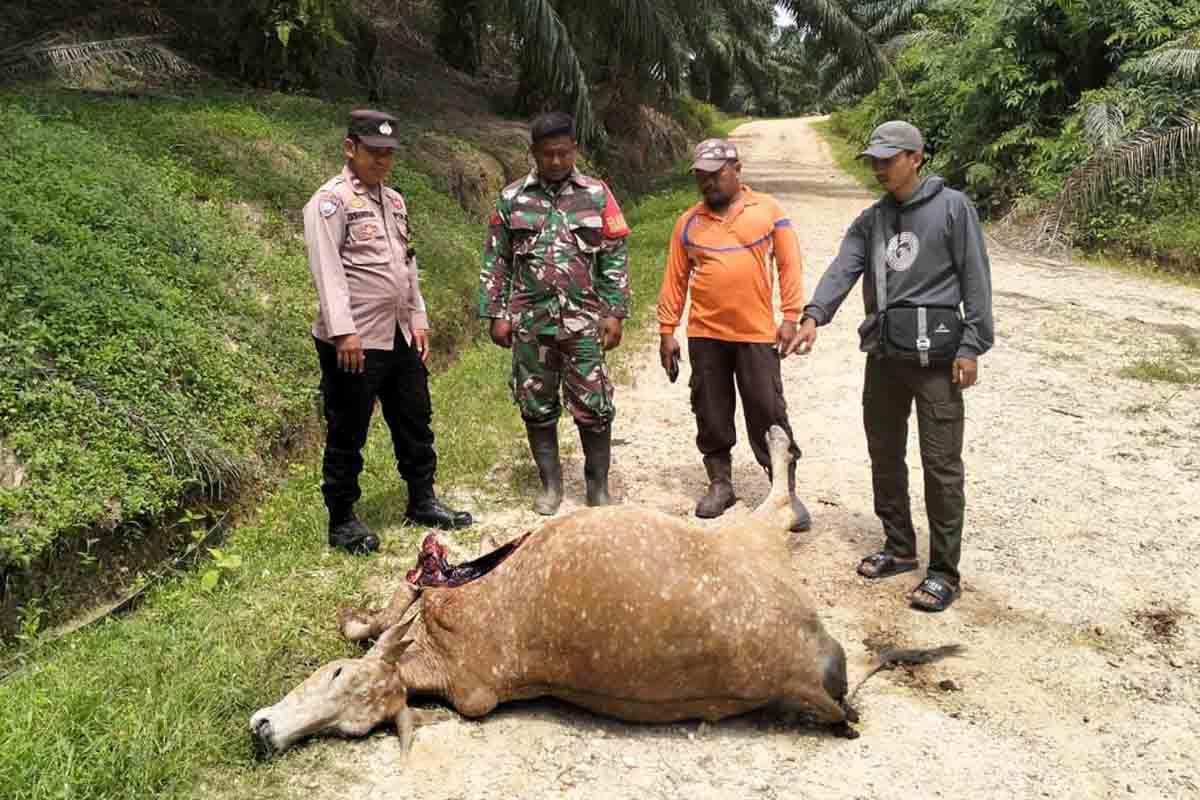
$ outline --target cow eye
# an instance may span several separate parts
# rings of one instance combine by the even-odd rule
[[[331,681],[335,680],[339,677],[342,672],[343,668],[339,666],[334,672],[331,677]]]

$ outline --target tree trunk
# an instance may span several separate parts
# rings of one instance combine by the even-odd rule
[[[477,75],[482,65],[482,55],[481,46],[483,26],[482,0],[442,0],[442,12],[440,28],[436,38],[436,47],[439,54],[450,65],[471,75]]]

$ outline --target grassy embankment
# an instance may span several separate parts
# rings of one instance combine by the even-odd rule
[[[6,211],[0,221],[0,341],[5,353],[0,371],[0,573],[6,573],[5,598],[39,595],[24,607],[24,635],[37,633],[40,615],[71,590],[52,581],[106,583],[102,574],[113,552],[132,552],[172,533],[159,527],[180,505],[231,494],[264,476],[272,451],[295,444],[314,419],[315,366],[307,331],[313,303],[296,216],[311,191],[339,168],[339,134],[345,109],[299,97],[209,93],[201,100],[99,98],[65,91],[32,90],[0,96],[5,145],[0,151],[0,177],[7,188]],[[427,273],[424,283],[442,355],[466,340],[474,329],[465,314],[475,278],[462,265],[475,261],[480,230],[411,163],[401,163],[394,177],[413,201],[415,230],[430,233],[419,242]],[[62,562],[72,562],[74,572],[54,576]]]
[[[315,377],[306,329],[311,301],[295,210],[335,168],[344,109],[309,99],[279,96],[208,96],[202,101],[99,100],[50,91],[0,97],[7,143],[0,151],[0,177],[19,190],[4,222],[4,326],[20,357],[6,359],[1,396],[5,445],[21,457],[29,489],[3,492],[6,558],[29,559],[71,524],[89,518],[93,498],[112,497],[152,515],[203,481],[186,454],[217,440],[231,462],[250,464],[311,401]],[[362,516],[385,534],[384,554],[375,560],[352,559],[327,549],[316,458],[297,459],[203,570],[176,576],[154,587],[135,615],[103,622],[28,654],[20,671],[0,686],[0,797],[140,798],[187,795],[210,769],[262,790],[270,786],[273,767],[252,769],[244,722],[253,709],[276,698],[317,664],[355,651],[337,638],[331,623],[337,603],[360,594],[367,576],[409,563],[420,530],[392,524],[405,502],[383,426],[376,424],[367,449]],[[474,327],[464,309],[474,287],[482,230],[407,163],[395,176],[409,197],[422,245],[423,284],[438,337],[461,344],[456,362],[432,378],[442,487],[479,487],[474,508],[528,501],[526,488],[489,482],[496,463],[517,463],[517,475],[532,475],[505,385],[508,353],[467,339]],[[643,327],[656,291],[661,257],[676,215],[695,198],[686,184],[628,206],[636,306],[629,331]],[[180,447],[175,475],[150,463],[159,446]],[[203,573],[215,571],[221,580],[209,587]],[[85,435],[53,437],[77,426]]]

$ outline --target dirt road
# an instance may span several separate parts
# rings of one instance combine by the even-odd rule
[[[406,765],[390,732],[364,741],[318,743],[299,753],[293,786],[297,796],[371,798],[843,798],[934,797],[999,798],[1200,798],[1200,620],[1200,572],[1200,388],[1119,377],[1119,369],[1178,347],[1180,333],[1200,331],[1200,293],[1105,269],[1041,261],[992,246],[998,345],[982,361],[980,384],[967,399],[968,525],[964,548],[965,595],[948,613],[928,616],[909,610],[904,600],[916,573],[873,584],[854,576],[854,564],[879,544],[860,417],[862,361],[854,331],[861,318],[861,299],[851,297],[810,356],[787,359],[783,376],[793,425],[803,451],[800,488],[814,514],[813,531],[795,542],[795,569],[850,657],[852,682],[869,668],[872,646],[964,643],[968,656],[913,672],[883,672],[860,693],[861,739],[848,741],[762,715],[710,725],[635,726],[599,718],[566,706],[540,702],[504,707],[480,722],[452,721],[421,729]],[[688,516],[704,483],[683,379],[668,384],[652,344],[635,358],[632,378],[618,389],[614,481],[620,500]],[[776,195],[790,211],[807,259],[809,293],[838,246],[841,234],[872,196],[834,168],[825,146],[805,121],[756,122],[737,129],[748,185]],[[735,454],[735,482],[743,501],[729,513],[744,513],[766,494],[766,482],[752,462],[743,428]],[[509,536],[537,524],[529,512],[499,510],[487,516],[488,528]],[[910,452],[918,530],[925,531],[914,433]],[[569,492],[576,504],[582,494],[576,453]]]

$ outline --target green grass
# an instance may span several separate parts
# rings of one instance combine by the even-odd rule
[[[1148,382],[1157,382],[1181,385],[1200,385],[1200,370],[1196,366],[1200,357],[1200,338],[1193,334],[1185,332],[1176,336],[1176,345],[1168,351],[1153,358],[1141,359],[1120,369],[1118,373],[1121,377]]]
[[[1118,373],[1121,377],[1150,382],[1161,382],[1185,385],[1200,383],[1200,371],[1193,370],[1171,360],[1141,359],[1131,365],[1122,368]]]
[[[70,534],[104,527],[124,536],[176,507],[181,499],[255,477],[274,446],[288,437],[310,409],[317,376],[308,336],[313,301],[302,241],[296,236],[299,210],[314,190],[338,170],[346,107],[294,95],[237,95],[211,86],[202,96],[179,99],[131,99],[34,88],[0,93],[0,123],[6,134],[0,149],[0,179],[7,185],[5,214],[0,217],[0,338],[0,447],[23,466],[22,485],[0,487],[0,566],[26,566],[54,547],[71,546]],[[411,201],[426,300],[434,312],[435,346],[444,355],[474,334],[468,314],[477,280],[477,255],[482,229],[410,164],[399,164],[393,179]]]
[[[337,604],[361,595],[365,579],[374,572],[391,577],[410,564],[419,530],[395,525],[405,504],[404,491],[395,474],[385,427],[377,419],[365,454],[364,497],[358,506],[366,522],[384,534],[384,555],[361,561],[329,551],[324,542],[324,516],[315,457],[295,462],[280,485],[262,500],[253,518],[238,528],[222,548],[225,559],[241,560],[211,593],[201,588],[201,570],[182,575],[153,590],[141,608],[127,619],[104,622],[28,655],[23,671],[0,686],[0,797],[20,800],[197,796],[207,798],[271,797],[282,791],[286,776],[311,764],[319,748],[263,767],[252,763],[245,723],[254,709],[274,701],[321,663],[356,650],[338,639],[332,624]],[[506,389],[509,352],[481,343],[464,347],[453,365],[432,378],[441,489],[477,487],[471,503],[476,511],[529,501],[533,486],[496,482],[493,466],[508,463],[530,476],[520,420]],[[626,364],[639,331],[652,317],[667,241],[677,216],[696,200],[694,188],[682,182],[625,209],[634,233],[630,243],[634,308],[628,327],[631,340],[616,353]],[[470,270],[474,273],[480,235],[471,248]]]
[[[862,148],[850,142],[837,132],[831,119],[815,122],[812,126],[829,146],[836,165],[843,171],[850,175],[864,187],[870,191],[879,191],[879,185],[867,163],[856,157]]]
[[[737,127],[743,124],[754,121],[754,117],[738,116],[728,116],[722,115],[715,124],[713,130],[713,135],[722,138],[728,138]]]

